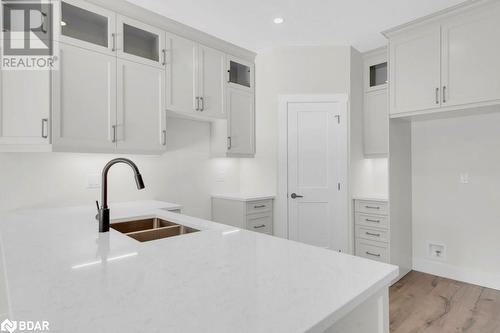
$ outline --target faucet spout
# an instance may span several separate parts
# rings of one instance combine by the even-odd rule
[[[107,163],[104,168],[102,173],[101,196],[101,205],[98,216],[99,222],[99,232],[109,232],[110,224],[110,213],[108,205],[108,186],[107,181],[108,177],[108,173],[111,167],[116,164],[121,163],[129,165],[133,170],[137,188],[139,191],[145,188],[144,182],[141,175],[139,170],[136,164],[130,160],[125,158],[116,158]]]

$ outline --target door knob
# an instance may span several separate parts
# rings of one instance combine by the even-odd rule
[[[299,195],[295,194],[297,193],[292,193],[291,196],[292,199],[303,198],[303,196]]]

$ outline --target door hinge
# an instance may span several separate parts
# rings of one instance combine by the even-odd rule
[[[335,115],[335,117],[337,120],[338,124],[340,124],[340,115]]]

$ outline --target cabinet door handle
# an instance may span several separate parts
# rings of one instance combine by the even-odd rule
[[[382,234],[377,234],[368,232],[364,233],[369,236],[380,237],[381,235]]]
[[[435,93],[435,103],[438,104],[439,104],[439,100],[440,100],[439,96],[440,88],[436,88]]]
[[[112,137],[112,142],[115,143],[117,142],[117,127],[116,125],[112,125],[112,132],[113,130]]]
[[[200,98],[201,106],[200,110],[202,113],[205,109],[205,106],[204,97],[200,97],[199,100]]]
[[[262,225],[258,226],[254,226],[254,229],[261,229],[266,227],[266,225]]]
[[[365,220],[366,222],[379,223],[380,223],[380,220],[366,219]]]
[[[443,103],[447,103],[446,97],[446,93],[447,87],[445,86],[443,86]]]
[[[253,207],[255,208],[253,209],[259,209],[264,208],[267,206],[265,205],[257,205]]]
[[[111,34],[112,38],[112,51],[115,52],[117,50],[116,45],[116,33],[113,33]]]
[[[165,146],[166,146],[167,140],[167,132],[168,131],[164,130],[162,132],[162,145]]]
[[[42,118],[42,123],[41,136],[42,138],[47,139],[48,137],[48,118],[44,118],[43,120]]]
[[[167,58],[166,49],[162,49],[163,60],[162,65],[165,66],[166,66],[167,60]]]
[[[230,135],[227,139],[227,149],[230,150],[232,149],[232,139]]]
[[[200,111],[200,97],[196,97],[195,100],[196,98],[196,109],[194,110],[199,111]]]
[[[380,207],[376,206],[365,206],[365,208],[369,209],[373,209],[380,210]]]
[[[380,258],[382,256],[380,254],[376,254],[366,251],[366,253],[367,255]]]

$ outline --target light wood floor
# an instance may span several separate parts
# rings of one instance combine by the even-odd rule
[[[435,333],[461,332],[476,333],[500,333],[500,291],[494,290],[417,272],[411,272],[390,289],[390,325],[392,333],[414,333],[418,332]]]

